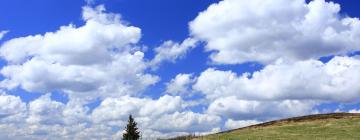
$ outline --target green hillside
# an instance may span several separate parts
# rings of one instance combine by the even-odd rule
[[[273,139],[294,140],[311,140],[315,139],[324,140],[360,140],[360,114],[344,113],[336,113],[332,114],[327,114],[313,115],[293,118],[269,122],[265,123],[237,129],[233,130],[205,136],[201,137],[191,138],[194,140],[219,140],[217,139],[226,140],[269,140]]]

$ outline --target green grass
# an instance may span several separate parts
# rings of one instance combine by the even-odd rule
[[[336,117],[337,114],[327,114],[327,116],[318,118],[318,115],[312,115],[312,117],[308,118],[299,117],[294,120],[294,118],[272,122],[269,124],[262,124],[255,126],[244,128],[216,134],[212,134],[207,136],[199,137],[195,138],[194,140],[234,140],[270,140],[274,139],[279,140],[319,140],[360,140],[360,116],[357,114],[342,114],[340,118],[339,116]]]

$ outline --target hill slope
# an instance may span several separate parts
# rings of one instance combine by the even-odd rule
[[[347,140],[360,139],[360,114],[344,113],[334,113],[332,114],[326,114],[312,115],[292,118],[268,122],[260,124],[242,128],[232,130],[209,135],[201,137],[193,138],[193,140],[216,140],[220,139],[229,140],[263,140],[280,139],[303,140],[314,139]]]

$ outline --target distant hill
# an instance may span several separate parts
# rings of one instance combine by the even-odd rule
[[[297,117],[273,121],[241,128],[200,137],[190,138],[193,140],[219,140],[217,139],[226,140],[274,140],[313,140],[317,139],[322,140],[360,140],[360,114],[348,113],[333,113],[331,114],[322,114]]]

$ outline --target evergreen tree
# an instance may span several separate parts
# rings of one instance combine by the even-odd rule
[[[137,124],[134,120],[132,116],[133,115],[129,115],[129,118],[128,123],[125,129],[126,132],[123,135],[123,140],[138,140],[140,137],[140,132],[138,130],[137,125],[136,127]]]

